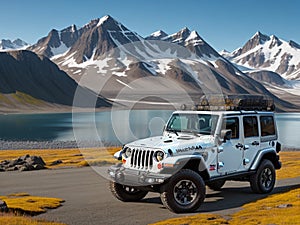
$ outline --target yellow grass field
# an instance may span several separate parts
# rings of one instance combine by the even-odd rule
[[[0,225],[63,225],[62,223],[58,223],[50,222],[43,220],[37,220],[27,216],[30,215],[34,215],[45,212],[49,209],[54,209],[61,206],[64,200],[57,198],[42,197],[36,196],[31,196],[27,193],[14,193],[16,194],[11,194],[7,196],[0,196],[0,199],[4,200],[11,212],[7,214],[0,214]]]
[[[113,158],[113,154],[121,149],[121,147],[103,147],[99,148],[95,148],[77,149],[78,148],[70,149],[56,149],[34,150],[0,150],[0,162],[4,160],[8,160],[15,159],[19,157],[27,154],[31,155],[41,156],[45,162],[47,168],[72,167],[78,167],[99,164],[110,164],[118,162]],[[51,166],[51,163],[61,159],[62,163],[57,165]]]

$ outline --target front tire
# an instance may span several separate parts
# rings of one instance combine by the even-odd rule
[[[148,192],[140,190],[135,187],[123,185],[115,182],[111,181],[109,185],[110,189],[110,190],[115,197],[120,200],[124,202],[131,202],[138,201],[142,199],[146,196]]]
[[[167,209],[176,213],[184,213],[193,212],[199,208],[205,198],[205,193],[206,189],[205,184],[201,176],[197,173],[191,170],[187,169],[183,169],[177,173],[170,178],[169,182],[165,184],[162,188],[161,198],[162,202]]]
[[[274,187],[276,179],[276,175],[274,166],[270,160],[264,159],[266,160],[263,160],[258,169],[256,173],[250,177],[250,181],[251,189],[256,193],[262,193],[260,194],[268,193],[272,191]]]

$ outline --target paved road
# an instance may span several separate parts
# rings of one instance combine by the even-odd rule
[[[148,194],[142,202],[136,203],[124,203],[117,200],[113,197],[107,187],[108,182],[89,167],[84,168],[78,168],[22,172],[10,172],[0,173],[0,195],[5,195],[17,192],[27,192],[32,195],[55,197],[61,198],[65,200],[62,207],[47,212],[38,216],[38,217],[66,223],[71,225],[94,224],[146,224],[155,222],[174,217],[183,216],[172,213],[165,209],[161,203],[158,194],[152,193]],[[207,196],[205,201],[198,211],[202,212],[217,213],[223,215],[228,215],[237,211],[244,204],[264,197],[264,195],[253,194],[250,189],[248,183],[234,182],[227,182],[224,188],[221,192],[213,192],[207,189]],[[278,181],[274,190],[274,193],[283,191],[291,187],[300,186],[300,176],[299,178],[282,180]]]

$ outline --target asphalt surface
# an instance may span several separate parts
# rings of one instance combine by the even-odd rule
[[[36,216],[48,220],[62,222],[70,225],[107,224],[147,224],[156,222],[170,218],[183,216],[188,214],[175,214],[163,207],[158,194],[154,193],[150,193],[141,202],[135,203],[126,203],[119,201],[112,196],[108,188],[108,181],[98,174],[89,166],[84,168],[75,168],[22,172],[6,172],[0,173],[0,196],[20,192],[26,192],[32,195],[63,198],[65,201],[62,206],[56,209],[50,210],[46,213]],[[221,192],[214,192],[207,188],[207,195],[205,201],[199,209],[197,213],[215,213],[223,215],[229,215],[239,210],[242,205],[265,197],[267,195],[260,195],[252,193],[248,183],[236,182],[227,182]],[[294,187],[300,187],[300,177],[296,178],[277,181],[274,191],[272,193],[282,192]]]

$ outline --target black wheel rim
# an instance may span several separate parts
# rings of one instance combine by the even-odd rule
[[[273,174],[270,168],[266,168],[262,171],[261,176],[261,183],[264,188],[268,189],[272,187],[273,179]]]
[[[197,187],[196,186],[194,182],[190,180],[181,180],[174,186],[174,190],[173,192],[175,201],[179,204],[182,205],[188,205],[193,203],[197,197],[198,193]]]

